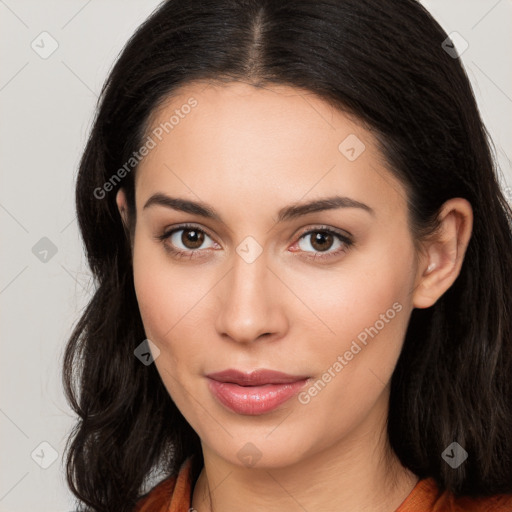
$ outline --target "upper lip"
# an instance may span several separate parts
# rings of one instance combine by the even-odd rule
[[[286,374],[282,372],[266,369],[261,369],[255,370],[249,373],[234,369],[228,369],[223,371],[208,374],[207,377],[208,377],[219,382],[230,383],[246,386],[254,386],[268,384],[282,384],[295,382],[309,378],[308,376],[294,375]]]

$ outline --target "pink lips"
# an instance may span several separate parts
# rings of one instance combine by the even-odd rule
[[[236,413],[250,415],[260,415],[274,410],[300,391],[305,385],[309,376],[294,376],[275,371],[262,369],[247,373],[232,369],[207,375],[209,388],[213,395],[225,406]]]

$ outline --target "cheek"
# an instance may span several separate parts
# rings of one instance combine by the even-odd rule
[[[165,267],[154,258],[151,251],[145,251],[143,247],[135,245],[133,266],[134,272],[134,285],[140,312],[147,336],[150,338],[160,339],[165,332],[172,327],[171,323],[172,319],[168,313],[175,309],[172,299],[173,295],[165,292],[167,279]]]
[[[334,350],[339,350],[352,340],[358,338],[363,342],[377,330],[379,336],[387,337],[394,342],[401,342],[404,329],[408,321],[408,313],[412,308],[412,288],[414,281],[414,252],[412,246],[405,241],[398,255],[390,242],[383,242],[358,254],[354,254],[338,267],[328,272],[315,272],[314,276],[307,273],[296,274],[298,290],[308,290],[306,298],[309,307],[323,323],[322,332],[330,339]]]
[[[197,273],[193,269],[178,265],[170,261],[170,257],[161,246],[153,242],[142,240],[135,247],[133,260],[135,292],[146,336],[158,346],[163,357],[157,363],[157,367],[163,359],[174,369],[180,370],[177,362],[187,360],[187,365],[201,353],[197,338],[197,326],[204,322],[204,305],[207,300],[207,295],[212,286],[207,280],[197,280]]]
[[[173,278],[169,270],[170,268],[161,257],[155,256],[155,249],[146,250],[142,244],[134,251],[134,284],[140,312],[146,336],[157,346],[160,352],[154,363],[169,394],[181,410],[186,410],[186,394],[182,388],[183,376],[180,376],[183,368],[190,368],[190,359],[193,355],[193,348],[184,335],[183,328],[189,320],[191,306],[187,304],[184,294],[179,291],[184,289]]]
[[[389,340],[388,347],[390,343],[399,345],[403,339],[399,336],[408,320],[406,312],[410,310],[411,298],[410,290],[411,282],[410,276],[401,271],[398,266],[393,267],[390,262],[387,266],[383,257],[382,264],[375,270],[352,276],[347,286],[347,291],[342,293],[342,307],[337,309],[337,316],[335,308],[331,308],[331,317],[336,324],[337,330],[345,340],[348,335],[351,340],[356,339],[364,345],[369,340],[377,337]]]
[[[398,255],[390,244],[380,244],[379,249],[368,251],[359,258],[355,258],[334,272],[316,276],[315,287],[307,286],[305,277],[301,288],[313,290],[309,303],[323,323],[323,350],[318,352],[317,337],[308,334],[308,353],[312,361],[317,361],[315,367],[321,375],[330,368],[336,376],[333,388],[341,389],[345,397],[358,397],[363,389],[369,397],[378,392],[389,379],[399,357],[412,308],[411,288],[414,281],[414,254],[412,246],[405,242]]]
[[[141,316],[147,337],[158,345],[161,351],[163,349],[162,342],[167,334],[171,331],[175,322],[175,316],[180,303],[179,290],[175,283],[171,283],[171,278],[169,274],[169,266],[165,259],[165,251],[160,244],[149,239],[149,235],[136,232],[133,259],[134,286]]]
[[[334,439],[353,431],[364,432],[358,428],[375,408],[384,414],[387,402],[385,395],[387,386],[399,357],[411,310],[404,303],[407,295],[402,293],[397,284],[384,279],[377,281],[373,278],[363,294],[359,289],[365,287],[360,281],[356,292],[344,295],[343,305],[325,311],[325,321],[332,327],[336,334],[319,341],[324,348],[320,351],[317,344],[309,343],[307,358],[316,370],[315,378],[298,398],[303,412],[301,418],[307,417],[314,418],[314,423],[331,425],[331,432],[323,439],[327,446]],[[317,427],[311,425],[312,431]]]

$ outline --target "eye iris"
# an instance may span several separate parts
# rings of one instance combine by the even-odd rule
[[[195,249],[201,246],[204,241],[204,234],[197,230],[193,229],[184,229],[181,238],[182,243],[189,249]]]
[[[332,246],[333,240],[333,235],[326,233],[320,232],[316,232],[312,238],[311,244],[316,250],[323,251],[328,250]]]

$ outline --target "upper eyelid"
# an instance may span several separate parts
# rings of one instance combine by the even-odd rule
[[[339,236],[343,238],[347,238],[352,240],[353,236],[352,234],[345,230],[337,228],[326,226],[319,225],[307,228],[300,232],[299,238],[305,235],[316,231],[320,232],[325,231],[332,233]]]

